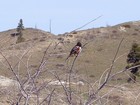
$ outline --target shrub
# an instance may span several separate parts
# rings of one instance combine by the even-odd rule
[[[112,33],[117,33],[117,31],[115,30],[113,30]]]
[[[72,37],[74,36],[70,34],[70,35],[67,36]]]
[[[127,24],[122,26],[126,28],[131,28],[131,26]]]
[[[140,64],[140,47],[137,43],[133,43],[132,46],[132,47],[128,55],[127,56],[127,61],[128,65],[126,66],[126,70],[127,69]],[[138,74],[138,69],[140,68],[136,67],[131,69],[130,70],[130,71],[132,75],[130,75],[130,79],[129,77],[128,81],[129,83],[132,79],[135,83],[136,79],[136,75]]]
[[[77,34],[77,32],[75,31],[73,31],[72,34]]]
[[[134,33],[131,35],[138,35],[138,33]]]
[[[139,31],[139,29],[135,29],[135,31]]]
[[[40,42],[46,41],[44,38],[42,38],[41,37]]]
[[[64,38],[60,37],[59,36],[58,40],[63,41],[64,41]]]

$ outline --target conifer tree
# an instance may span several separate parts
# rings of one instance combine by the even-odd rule
[[[21,18],[20,20],[17,27],[17,31],[19,35],[16,43],[19,43],[24,41],[25,39],[21,36],[23,36],[23,29],[24,31],[23,20]]]
[[[126,68],[128,69],[128,68],[139,65],[140,63],[140,47],[137,43],[133,43],[132,46],[132,47],[128,55],[127,56],[127,64],[128,64]],[[132,79],[135,83],[136,79],[137,74],[138,76],[138,71],[139,69],[140,68],[137,67],[133,68],[130,70],[131,74],[129,79],[128,80],[129,83]]]
[[[17,31],[21,37],[23,35],[22,31],[24,30],[23,21],[21,18],[20,20],[17,27]]]

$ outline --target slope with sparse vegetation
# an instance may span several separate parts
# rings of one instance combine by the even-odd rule
[[[91,103],[94,104],[101,104],[105,103],[108,105],[117,105],[121,104],[126,105],[131,105],[133,104],[138,105],[139,95],[139,85],[140,79],[138,78],[135,84],[126,82],[129,77],[129,70],[124,70],[127,64],[126,60],[129,52],[131,48],[133,42],[140,44],[140,21],[135,22],[129,22],[121,24],[115,26],[111,26],[103,27],[71,32],[59,35],[54,35],[48,32],[42,30],[30,28],[24,28],[23,33],[24,41],[20,43],[16,43],[18,37],[12,33],[16,33],[16,29],[12,29],[4,32],[0,32],[0,44],[1,48],[0,55],[0,75],[7,77],[16,83],[15,85],[5,87],[1,85],[0,90],[0,103],[7,105],[18,104],[43,105],[58,105],[58,103],[61,105],[66,105],[70,104],[75,105],[80,105],[84,104],[87,105]],[[82,51],[75,61],[73,56],[66,63],[65,60],[68,55],[70,50],[74,46],[77,41],[81,41],[84,46]],[[11,90],[10,87],[17,87]],[[120,45],[120,41],[123,39],[122,43]],[[118,49],[119,43],[120,47]],[[109,74],[109,70],[111,71]],[[107,76],[109,77],[107,80]]]

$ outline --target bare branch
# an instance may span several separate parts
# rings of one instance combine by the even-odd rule
[[[103,16],[101,15],[99,16],[85,24],[80,27],[75,29],[72,31],[71,32],[77,31],[78,30],[88,25],[94,21],[95,21]]]
[[[3,54],[0,50],[0,53],[6,61],[9,66],[10,69],[14,75],[20,86],[22,95],[26,98],[28,95],[24,89],[22,84],[19,78],[15,72],[12,66],[8,60]]]
[[[96,92],[97,94],[98,92],[98,91],[102,89],[105,84],[107,83],[111,73],[113,67],[115,62],[115,60],[119,51],[121,45],[124,39],[124,37],[120,42],[115,55],[112,62],[110,69],[107,75],[107,77],[103,84],[100,86]]]
[[[88,104],[95,98],[97,93],[103,88],[108,81],[111,74],[111,72],[115,62],[115,60],[119,51],[121,45],[124,39],[124,37],[120,42],[115,55],[112,61],[112,63],[107,75],[106,79],[105,80],[97,90],[97,91],[91,94],[86,103],[86,105],[90,105]]]
[[[43,64],[44,66],[44,60],[48,50],[50,47],[52,43],[50,43],[48,47],[46,49],[43,56],[40,64],[35,74],[32,75],[32,78],[35,78],[39,75],[41,67],[42,67]]]
[[[62,84],[61,80],[56,72],[54,73],[56,74],[52,73],[57,79],[60,83],[66,95],[67,100],[70,105],[71,103],[71,102],[68,89]]]

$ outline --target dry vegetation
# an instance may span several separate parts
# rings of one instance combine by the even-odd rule
[[[136,41],[140,44],[140,22],[129,22],[127,23],[118,25],[111,27],[100,28],[78,31],[61,35],[56,36],[44,31],[39,30],[30,28],[24,30],[23,34],[24,42],[16,44],[17,37],[10,35],[15,32],[15,30],[11,30],[0,33],[0,47],[1,45],[0,54],[0,72],[1,76],[1,80],[5,81],[5,85],[2,84],[3,82],[0,83],[0,104],[3,105],[69,105],[133,105],[139,105],[140,93],[140,87],[139,85],[140,79],[138,78],[136,83],[127,83],[128,73],[129,75],[129,70],[125,70],[126,62],[126,57],[130,49],[133,42]],[[79,39],[85,45],[81,53],[77,58],[71,57],[66,63],[65,60],[73,46]],[[11,82],[6,82],[8,80]]]

